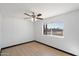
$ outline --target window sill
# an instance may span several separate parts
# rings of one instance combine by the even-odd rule
[[[64,38],[64,36],[60,36],[54,35],[46,35],[44,36],[49,36],[59,38]]]

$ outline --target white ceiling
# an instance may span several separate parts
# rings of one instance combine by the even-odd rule
[[[26,17],[24,14],[24,12],[28,10],[33,11],[37,13],[42,13],[43,14],[42,17],[46,18],[51,17],[64,13],[78,9],[79,9],[79,4],[77,3],[69,3],[71,4],[67,3],[3,3],[5,4],[1,3],[0,6],[0,10],[2,13],[7,15],[8,16],[13,15],[11,16],[22,17]]]

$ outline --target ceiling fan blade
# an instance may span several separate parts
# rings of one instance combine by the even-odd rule
[[[43,20],[43,18],[37,18],[35,19]]]
[[[28,17],[26,18],[23,19],[32,19]]]
[[[33,16],[26,13],[24,13],[25,15],[30,16],[32,17]]]
[[[28,10],[28,13],[32,13],[30,14],[34,15],[36,14],[32,11]]]
[[[38,14],[36,15],[38,16],[42,16],[42,14],[40,13]]]

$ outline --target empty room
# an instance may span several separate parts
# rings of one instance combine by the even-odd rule
[[[78,56],[79,54],[79,27],[78,29],[79,25],[79,3],[0,3],[0,56]]]

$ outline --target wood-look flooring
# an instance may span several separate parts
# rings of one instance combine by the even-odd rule
[[[36,42],[30,42],[32,43],[24,44],[17,46],[5,49],[2,50],[1,56],[72,56],[70,55],[65,53],[57,50],[44,45],[40,44]]]

